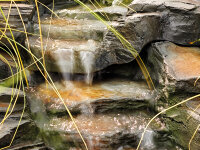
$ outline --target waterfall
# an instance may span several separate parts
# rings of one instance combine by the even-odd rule
[[[62,48],[63,49],[59,49],[54,52],[54,57],[59,68],[62,73],[63,77],[65,81],[69,81],[70,79],[71,74],[73,74],[74,64],[74,53],[73,49],[69,48],[68,49]],[[69,86],[71,87],[72,86],[73,87],[72,83],[70,82],[66,82],[66,86],[69,87]]]
[[[88,40],[88,45],[90,45],[89,49],[91,50],[89,51],[81,51],[80,54],[81,63],[84,68],[86,74],[85,81],[87,84],[91,85],[93,80],[93,75],[92,70],[93,72],[93,67],[95,59],[95,54],[94,56],[93,50],[95,50],[96,46],[94,41],[92,40]]]
[[[92,70],[94,63],[94,56],[92,52],[86,51],[82,51],[80,52],[81,62],[84,68],[86,74],[85,81],[86,83],[90,85],[92,84],[93,76]]]

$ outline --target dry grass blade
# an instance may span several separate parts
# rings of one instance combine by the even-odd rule
[[[188,145],[189,150],[191,150],[191,144],[196,134],[200,127],[200,124],[199,124],[196,129],[191,138]]]
[[[13,34],[11,29],[10,28],[9,23],[8,26],[10,32],[15,46],[13,46],[11,42],[8,40],[12,47],[13,47],[14,51],[16,54],[16,55],[19,59],[18,60],[20,64],[19,67],[20,65],[20,71],[21,69],[24,70],[23,62],[22,61],[18,48]],[[0,5],[0,10],[2,15],[3,15],[5,21],[7,22],[9,20],[7,20],[1,7]],[[28,83],[28,82],[25,71],[22,73],[24,73],[25,79],[27,86],[29,86]],[[2,33],[2,35],[5,35],[5,33],[0,30]]]
[[[5,27],[2,29],[5,31],[3,31],[5,35],[7,29],[8,23],[8,22],[10,15],[12,3],[11,1],[10,6],[8,11],[8,15],[6,21]],[[0,38],[1,41],[3,35],[3,33]]]
[[[105,12],[100,12],[101,15],[108,19],[109,22],[110,20],[108,16]],[[96,5],[90,0],[89,0],[91,4],[96,8],[94,9],[98,9]],[[95,0],[95,3],[101,8],[103,7]]]
[[[45,56],[43,44],[43,40],[42,31],[41,24],[40,20],[41,22],[40,18],[40,14],[38,4],[38,0],[35,0],[36,12],[37,12],[38,20],[39,28],[40,38],[41,48],[43,60],[43,64],[45,68],[46,67],[45,62]],[[46,72],[44,72],[45,77],[47,77]]]

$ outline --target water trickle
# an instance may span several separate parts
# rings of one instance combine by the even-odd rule
[[[54,52],[54,56],[53,56],[57,62],[56,62],[59,68],[63,74],[63,78],[66,80],[70,80],[70,74],[73,74],[74,62],[74,53],[73,49],[67,49],[61,48],[63,49],[59,49]]]
[[[90,45],[90,47],[88,49],[92,50],[90,51],[82,51],[80,52],[80,56],[81,62],[84,68],[86,74],[85,81],[85,82],[90,85],[92,84],[93,76],[93,72],[92,74],[94,62],[95,60],[95,56],[93,52],[93,50],[97,49],[96,48],[96,45],[94,41],[92,40],[88,40],[88,45]]]
[[[152,130],[146,130],[146,132],[144,136],[144,138],[142,144],[142,148],[147,149],[155,149],[154,136],[157,134]]]

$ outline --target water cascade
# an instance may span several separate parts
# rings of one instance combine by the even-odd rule
[[[53,53],[56,60],[56,62],[59,68],[63,74],[64,80],[70,80],[70,73],[73,73],[74,63],[74,53],[73,49],[59,49]],[[62,65],[65,64],[64,66]]]
[[[137,145],[139,139],[147,121],[154,115],[148,111],[150,101],[153,101],[155,95],[148,88],[144,81],[135,81],[124,78],[118,78],[111,72],[106,78],[101,68],[104,67],[98,61],[103,60],[106,64],[107,54],[102,48],[101,44],[108,31],[106,25],[92,17],[90,13],[79,6],[72,8],[60,8],[55,6],[55,11],[60,19],[53,18],[50,28],[47,13],[41,21],[44,43],[47,45],[45,49],[46,67],[49,72],[57,72],[63,76],[63,79],[59,79],[55,84],[65,103],[75,118],[75,121],[90,150],[105,149],[134,149]],[[41,131],[42,136],[48,146],[59,150],[63,150],[73,148],[84,149],[83,143],[67,113],[62,101],[58,97],[50,86],[46,87],[44,83],[32,88],[34,92],[29,92],[30,102],[32,112],[38,112],[34,106],[38,102],[43,104],[38,106],[44,107],[46,114],[36,113],[35,119]],[[90,7],[97,13],[103,16],[101,12],[105,12],[110,19],[106,21],[111,25],[118,25],[115,19],[119,17],[123,18],[128,9],[120,6],[115,6],[114,1],[113,6],[96,9],[92,5],[86,4]],[[160,130],[164,130],[164,127],[160,120],[153,123],[145,135],[144,141],[141,148],[155,150],[158,146],[154,140],[157,136],[163,136],[156,133]],[[40,42],[37,37],[30,37],[32,52],[37,55],[41,50],[39,48]],[[103,77],[98,81],[96,77],[93,82],[93,78],[95,71]],[[37,115],[47,116],[46,121],[41,120]],[[35,32],[38,33],[38,26],[35,22]],[[49,34],[45,33],[50,29]],[[110,56],[114,55],[110,52]]]
[[[89,52],[82,51],[81,53],[80,51],[81,62],[84,67],[84,69],[87,75],[86,74],[85,82],[90,85],[92,84],[93,75],[92,70],[92,68],[94,64],[94,57],[93,53]]]
[[[27,100],[29,109],[27,110],[20,126],[19,135],[20,137],[24,126],[29,130],[33,139],[36,139],[36,147],[48,149],[63,150],[80,150],[85,149],[83,142],[68,113],[64,105],[65,104],[74,118],[76,124],[87,145],[89,150],[135,150],[143,133],[145,127],[151,118],[158,112],[199,92],[200,86],[199,81],[194,88],[193,83],[199,75],[200,59],[200,49],[186,45],[191,41],[181,38],[188,36],[192,39],[192,37],[199,37],[199,21],[195,22],[199,14],[200,3],[195,0],[190,2],[186,0],[181,0],[164,2],[160,0],[134,0],[130,6],[131,9],[138,10],[138,14],[119,3],[127,1],[116,0],[112,1],[106,0],[104,5],[99,5],[95,7],[89,1],[84,3],[96,13],[105,20],[107,24],[115,28],[131,42],[139,53],[142,49],[141,56],[147,65],[157,90],[150,90],[136,61],[132,55],[120,42],[104,23],[98,20],[85,8],[72,1],[63,0],[59,1],[55,0],[54,14],[51,21],[51,12],[40,4],[41,32],[42,30],[46,69],[54,82],[56,89],[62,97],[62,101],[51,85],[47,86],[38,70],[34,65],[29,68],[31,74],[29,78],[30,88],[26,89]],[[140,150],[181,150],[180,146],[187,148],[189,139],[198,124],[200,111],[197,107],[199,103],[199,99],[197,98],[163,114],[153,120],[147,129],[141,144]],[[22,102],[23,100],[21,92],[19,97],[22,103],[17,103],[14,112],[4,126],[0,126],[6,130],[0,134],[0,146],[7,144],[6,141],[17,127],[16,118],[19,120],[19,111],[22,111],[23,106]],[[31,22],[32,35],[29,35],[29,40],[31,52],[38,58],[42,57],[41,39],[37,16],[33,11],[34,16]],[[0,119],[5,113],[9,103],[7,95],[11,96],[10,90],[1,91],[0,108]],[[192,143],[192,149],[199,149],[199,143],[195,142],[199,139],[199,132]],[[34,149],[32,145],[27,142],[24,149]],[[32,60],[26,59],[26,65],[32,64]],[[194,24],[197,25],[197,29],[188,32],[188,29],[193,29]],[[49,3],[47,7],[52,8],[52,3]],[[10,150],[19,149],[21,145]],[[18,142],[19,137],[17,136],[16,141]],[[26,41],[25,46],[29,46]],[[4,70],[8,69],[3,66]],[[27,114],[31,117],[28,119]],[[190,135],[186,138],[186,134]],[[172,43],[178,43],[178,45]]]

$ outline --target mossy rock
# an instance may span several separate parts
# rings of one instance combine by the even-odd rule
[[[128,5],[134,0],[131,0],[100,0],[100,3],[108,5],[112,5],[113,3],[113,1],[116,1],[114,3],[116,3],[116,5],[120,5],[120,3],[122,3]]]
[[[166,112],[166,115],[164,121],[166,123],[167,127],[171,133],[172,137],[173,140],[184,148],[187,149],[188,149],[189,142],[195,131],[197,127],[200,122],[200,120],[198,120],[192,117],[188,117],[190,116],[188,112],[190,110],[184,105],[177,107],[170,110]],[[200,146],[200,132],[198,131],[193,140],[191,144],[191,149],[198,150]]]

